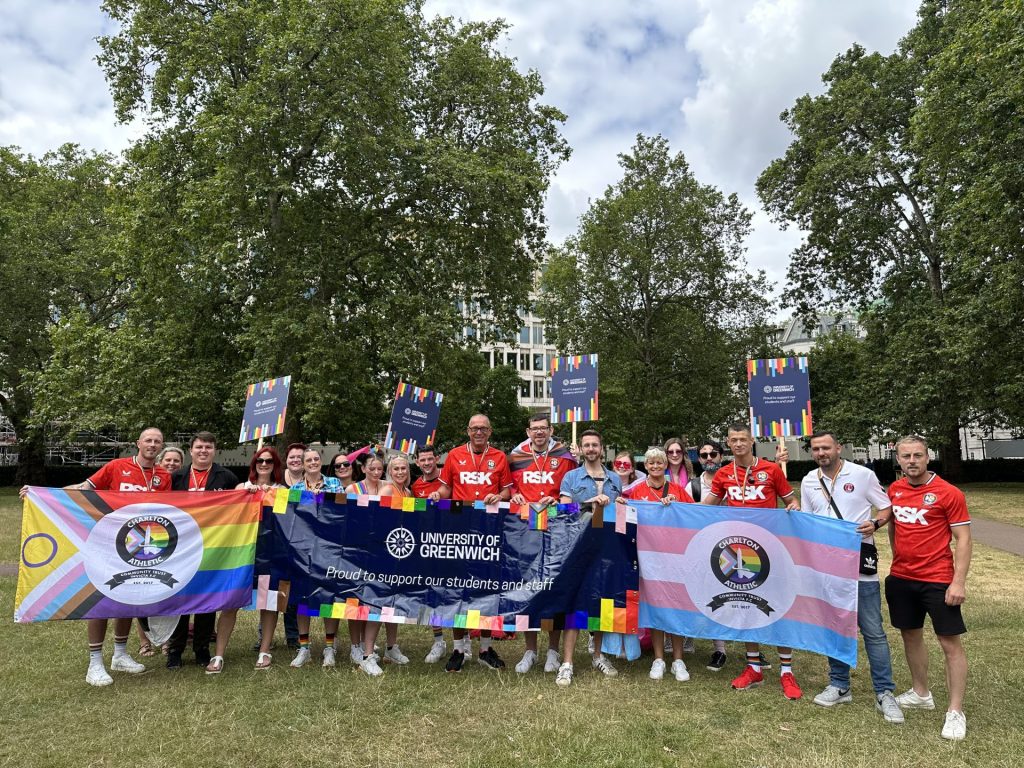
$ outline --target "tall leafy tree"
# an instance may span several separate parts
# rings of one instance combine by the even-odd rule
[[[601,376],[601,425],[610,443],[640,448],[679,433],[699,439],[742,414],[745,401],[744,359],[768,353],[768,286],[762,273],[749,273],[743,254],[751,217],[736,198],[698,181],[681,153],[673,155],[665,138],[639,136],[630,151],[619,156],[623,175],[583,215],[577,233],[551,256],[543,274],[540,310],[563,353],[599,353]]]
[[[339,0],[173,3],[156,0],[109,0],[103,6],[121,28],[101,42],[101,59],[121,118],[143,117],[150,131],[130,152],[134,214],[125,222],[122,266],[133,282],[132,309],[138,322],[120,324],[95,340],[109,350],[100,367],[82,365],[86,377],[124,381],[126,371],[159,370],[162,374],[135,378],[116,406],[123,415],[144,400],[168,408],[167,418],[185,423],[237,425],[244,382],[290,373],[294,377],[288,437],[360,439],[383,429],[387,400],[401,377],[445,391],[460,389],[443,379],[460,371],[458,342],[464,320],[456,301],[469,298],[502,329],[517,326],[516,308],[525,304],[545,231],[542,204],[550,175],[569,152],[558,130],[563,114],[538,102],[544,88],[536,72],[521,72],[497,47],[505,28],[500,22],[459,25],[449,19],[426,20],[418,2]],[[57,402],[104,419],[99,397],[76,396],[75,381],[50,380]],[[165,355],[141,346],[138,324],[169,345]],[[73,338],[63,337],[60,351],[68,360],[82,361],[85,351]]]
[[[116,166],[108,155],[87,154],[70,144],[40,158],[26,157],[13,148],[0,148],[0,279],[4,297],[0,314],[0,410],[12,423],[17,434],[19,462],[16,477],[18,483],[43,483],[46,447],[45,420],[41,414],[40,377],[49,364],[52,351],[51,334],[70,315],[86,318],[97,327],[104,327],[121,313],[125,296],[124,282],[111,267],[114,237],[111,224],[122,191]]]

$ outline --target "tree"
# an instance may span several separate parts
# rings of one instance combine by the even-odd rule
[[[833,301],[860,308],[874,362],[872,378],[854,380],[873,391],[880,429],[896,432],[923,431],[941,445],[947,475],[955,479],[960,473],[960,426],[991,410],[991,403],[980,397],[979,375],[990,369],[978,365],[985,349],[972,344],[968,325],[978,306],[978,296],[956,277],[963,264],[949,237],[952,215],[940,190],[944,182],[924,160],[914,140],[913,123],[920,107],[922,88],[947,35],[939,3],[925,3],[920,22],[892,55],[869,54],[859,45],[838,56],[824,76],[825,94],[801,97],[781,117],[795,137],[783,157],[773,161],[758,179],[757,190],[768,212],[783,225],[795,224],[805,232],[804,241],[794,253],[788,272],[788,296],[804,317]],[[840,394],[856,402],[866,393],[852,390],[853,383]]]
[[[619,155],[623,175],[582,217],[578,232],[551,256],[543,274],[540,311],[564,354],[599,353],[602,427],[608,443],[639,448],[682,433],[698,439],[741,415],[745,402],[745,359],[768,353],[767,287],[763,273],[749,274],[743,256],[743,241],[749,231],[750,215],[733,195],[728,196],[696,179],[682,154],[671,155],[665,138],[639,136],[628,154]]]
[[[121,196],[117,167],[108,155],[87,154],[70,144],[40,158],[21,155],[15,148],[0,148],[0,282],[4,287],[4,301],[0,316],[0,410],[12,423],[17,434],[19,462],[15,482],[43,484],[46,449],[44,420],[40,415],[39,378],[48,365],[52,349],[50,333],[72,313],[101,328],[120,312],[124,297],[123,282],[111,271],[112,249],[111,213]]]
[[[120,118],[142,117],[150,132],[130,150],[132,209],[123,226],[122,265],[132,284],[131,306],[122,323],[101,333],[76,317],[77,333],[59,335],[58,356],[81,375],[49,379],[54,403],[89,420],[127,419],[145,403],[172,411],[164,417],[194,427],[217,423],[232,431],[240,420],[242,387],[248,382],[285,374],[293,375],[288,438],[359,440],[383,430],[387,402],[400,378],[450,393],[464,388],[445,379],[460,369],[463,318],[455,304],[470,301],[501,330],[518,326],[516,308],[525,304],[545,231],[543,201],[550,175],[569,152],[557,129],[564,115],[538,102],[544,88],[536,72],[523,73],[496,49],[504,28],[502,22],[457,25],[449,19],[425,20],[418,2],[335,1],[166,3],[158,0],[109,0],[103,6],[121,28],[101,41],[103,65]],[[111,409],[101,394],[112,381],[125,381],[128,391]],[[164,354],[143,345],[138,326],[168,343]]]

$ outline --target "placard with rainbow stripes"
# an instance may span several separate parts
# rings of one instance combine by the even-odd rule
[[[246,399],[239,439],[239,443],[268,438],[284,431],[291,380],[290,375],[248,385],[246,389]]]
[[[444,394],[402,382],[397,387],[395,398],[384,444],[386,449],[399,451],[406,454],[414,454],[418,445],[429,446],[434,444],[441,405]]]
[[[15,621],[166,616],[209,612],[248,605],[251,599],[253,568],[260,511],[258,497],[246,491],[149,493],[123,493],[30,487],[24,503],[18,585],[15,600]]]
[[[561,423],[587,421],[597,421],[599,417],[599,397],[598,354],[555,357],[551,363],[551,386],[552,400],[550,416],[552,423]]]
[[[754,437],[796,437],[810,435],[813,431],[807,356],[798,357],[747,360],[747,371],[751,432]]]

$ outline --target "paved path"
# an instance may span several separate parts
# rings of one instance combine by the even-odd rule
[[[976,542],[1020,556],[1024,557],[1024,527],[980,518],[974,518],[971,525],[973,538]],[[17,576],[18,568],[16,563],[0,563],[0,577]]]

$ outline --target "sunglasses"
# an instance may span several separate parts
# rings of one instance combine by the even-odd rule
[[[273,464],[273,458],[257,458],[255,461],[256,464]]]
[[[613,461],[613,467],[617,469],[631,469],[633,465],[629,462],[623,461]]]
[[[338,462],[333,465],[333,470],[343,469],[351,467],[351,462]]]
[[[711,452],[703,452],[699,453],[699,457],[705,459],[711,458],[715,458],[719,456],[719,454],[716,450]]]

